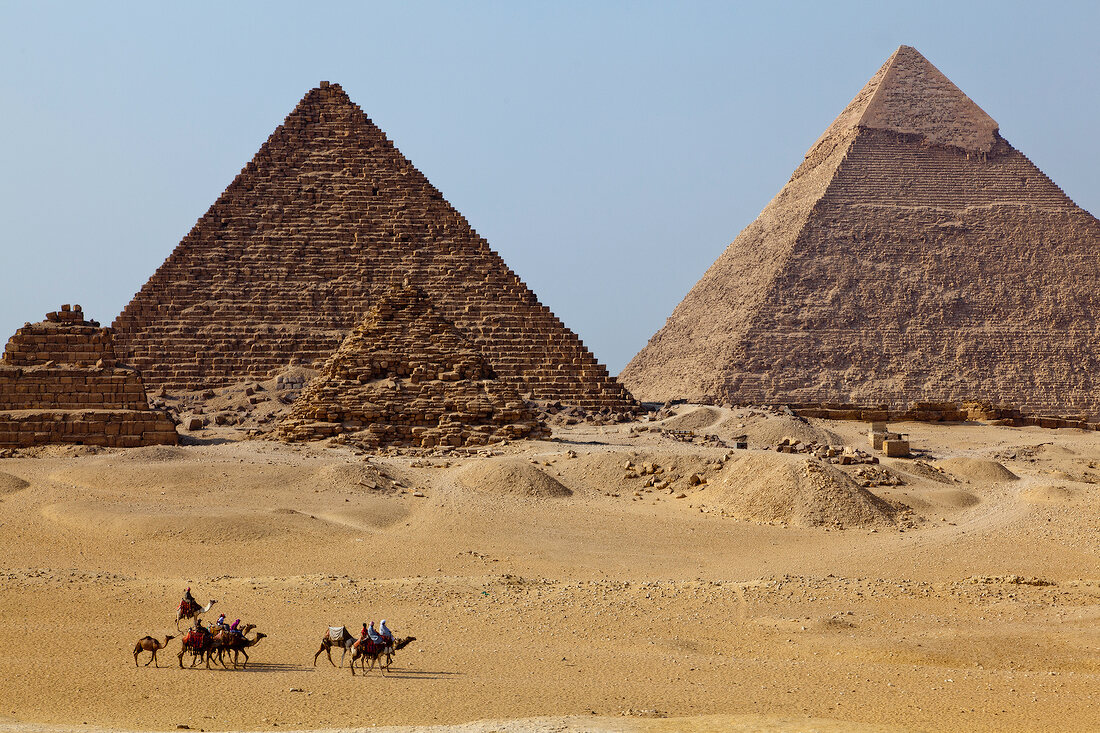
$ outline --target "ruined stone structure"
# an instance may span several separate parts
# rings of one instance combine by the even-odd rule
[[[370,447],[391,446],[425,447],[479,445],[509,439],[549,435],[510,383],[498,379],[476,347],[434,309],[422,291],[404,285],[374,299],[374,305],[304,391],[276,433],[284,440],[311,440],[352,432],[357,442]]]
[[[127,447],[155,444],[175,444],[178,440],[175,425],[165,414],[150,410],[142,381],[137,370],[116,363],[110,330],[84,319],[81,307],[65,305],[59,312],[49,313],[45,321],[21,327],[7,343],[0,366],[0,447],[20,447],[56,443]]]
[[[981,401],[1014,405],[1033,413],[1071,415],[1100,413],[1100,256],[1100,221],[1074,204],[1050,179],[999,135],[997,124],[914,49],[902,45],[816,142],[788,183],[699,280],[664,325],[619,376],[624,385],[643,401],[675,398],[753,403],[849,403],[902,408],[909,403]]]
[[[308,93],[114,322],[118,352],[139,367],[149,385],[186,390],[263,377],[291,362],[320,365],[337,348],[379,293],[407,279],[429,295],[435,307],[484,353],[495,373],[525,396],[538,400],[558,400],[591,408],[631,409],[637,405],[572,333],[537,298],[463,218],[336,84],[323,83]]]

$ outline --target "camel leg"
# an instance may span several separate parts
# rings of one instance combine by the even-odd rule
[[[159,668],[159,664],[156,662],[157,654],[158,649],[154,649],[152,652],[152,657],[151,661],[155,664],[154,665],[155,668]],[[147,662],[145,666],[148,666],[148,662]]]
[[[138,665],[138,657],[141,650],[139,645],[134,650],[133,654],[135,662],[135,667],[139,666]]]
[[[320,653],[324,652],[328,653],[327,654],[331,665],[336,666],[332,661],[331,655],[328,651],[328,646],[323,641],[320,647],[315,654],[313,662],[314,667],[316,667],[316,663]]]
[[[180,650],[182,651],[178,654],[179,668],[183,668],[182,659],[183,656],[186,650],[186,646]]]
[[[242,649],[241,648],[240,652],[244,657],[245,660],[241,668],[246,670],[248,660],[249,658],[246,650]],[[236,670],[236,656],[234,659],[234,667]],[[235,652],[238,650],[234,650]]]

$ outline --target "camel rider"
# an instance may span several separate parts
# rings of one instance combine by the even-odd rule
[[[225,613],[219,615],[213,627],[219,630],[227,631],[230,627],[226,621]]]
[[[190,587],[187,587],[180,604],[184,610],[190,612],[191,610],[199,607],[199,605],[192,596]]]
[[[387,627],[387,623],[384,618],[380,623],[380,629],[379,634],[387,645],[392,645],[394,641],[394,636],[390,629]]]
[[[374,622],[372,621],[367,629],[367,635],[369,639],[372,643],[378,644],[383,642],[383,638],[379,635],[375,628]]]
[[[193,627],[194,631],[204,636],[208,635],[209,633],[208,629],[203,626],[200,616],[194,619]]]
[[[360,648],[363,644],[364,640],[368,639],[368,627],[366,623],[363,623],[359,638],[353,643],[353,648]]]
[[[233,634],[240,635],[242,634],[242,631],[238,628],[240,623],[240,619],[236,619],[229,628],[229,632]]]

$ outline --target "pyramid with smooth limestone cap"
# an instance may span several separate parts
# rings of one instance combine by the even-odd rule
[[[898,407],[914,402],[984,400],[1054,414],[1100,414],[1100,222],[1073,202],[1029,160],[1000,137],[997,124],[912,47],[900,46],[813,146],[788,183],[715,262],[618,378],[641,400],[685,399],[745,403],[849,403]]]
[[[193,389],[264,377],[290,363],[320,365],[335,350],[381,292],[407,279],[428,293],[435,307],[486,356],[496,374],[528,398],[568,402],[591,409],[631,410],[637,405],[569,329],[550,312],[462,217],[336,84],[323,82],[303,99],[114,322],[119,355],[138,366],[151,387]]]

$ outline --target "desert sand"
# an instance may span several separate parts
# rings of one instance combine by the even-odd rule
[[[52,447],[21,451],[0,463],[0,731],[403,729],[464,731],[675,730],[877,731],[952,730],[1090,730],[1100,726],[1100,434],[1086,431],[915,423],[890,426],[909,435],[917,455],[869,466],[837,466],[765,449],[785,437],[866,448],[865,424],[810,420],[758,410],[687,406],[662,424],[726,438],[748,433],[748,451],[681,442],[645,423],[556,427],[552,438],[436,456],[368,455],[355,449],[249,440],[229,426],[199,431],[189,445],[123,449]],[[174,609],[187,585],[199,600],[218,599],[207,621],[221,611],[266,633],[245,671],[179,669]],[[397,654],[391,673],[357,675],[312,658],[326,627],[381,619],[418,640]],[[133,666],[133,644],[145,635],[176,635],[157,656],[161,668]]]

